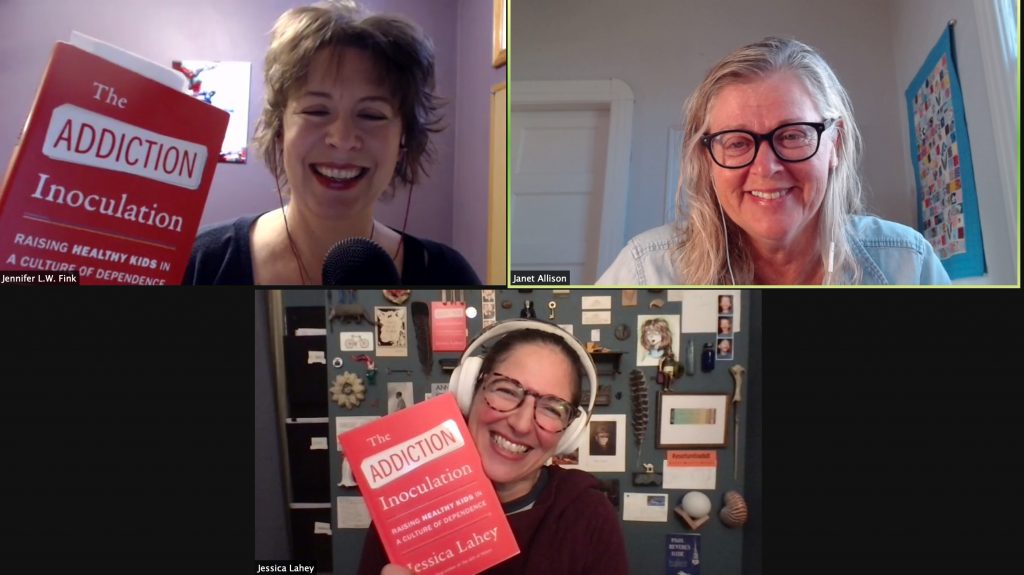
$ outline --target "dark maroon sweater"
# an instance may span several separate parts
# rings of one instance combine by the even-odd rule
[[[623,575],[628,574],[628,564],[623,537],[616,510],[598,488],[598,482],[591,474],[581,471],[549,466],[547,484],[537,497],[533,507],[507,516],[520,550],[519,554],[486,571],[485,575]],[[366,536],[358,575],[378,575],[388,560],[376,530],[372,524]]]

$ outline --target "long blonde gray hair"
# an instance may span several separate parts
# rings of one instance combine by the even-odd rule
[[[804,82],[823,117],[837,119],[837,165],[831,170],[819,215],[818,246],[824,267],[828,265],[830,242],[834,242],[834,278],[849,275],[854,283],[859,283],[862,272],[853,255],[847,226],[850,216],[862,212],[861,185],[858,172],[862,145],[849,96],[823,58],[808,45],[792,39],[770,37],[740,48],[715,65],[684,106],[684,129],[679,185],[676,196],[676,231],[679,241],[672,254],[678,280],[680,284],[703,285],[739,284],[754,284],[755,271],[743,230],[721,213],[711,175],[712,161],[700,138],[708,131],[708,112],[715,98],[723,88],[760,79],[777,72],[793,72]],[[726,221],[724,232],[721,225],[723,216]]]

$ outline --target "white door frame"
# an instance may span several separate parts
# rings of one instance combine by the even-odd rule
[[[620,79],[595,81],[517,81],[510,83],[510,101],[513,114],[519,108],[543,109],[546,105],[584,105],[590,108],[595,106],[609,110],[608,142],[606,156],[598,252],[597,271],[598,276],[609,267],[625,243],[625,221],[631,147],[632,119],[634,95],[629,86]]]

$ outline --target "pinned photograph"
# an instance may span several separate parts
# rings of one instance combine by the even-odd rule
[[[718,321],[718,333],[719,337],[732,337],[733,333],[733,318],[730,316],[719,316]]]
[[[579,450],[579,468],[586,471],[595,472],[625,472],[625,441],[626,435],[625,426],[626,416],[622,414],[596,414],[591,417],[586,434],[586,438],[582,443]]]
[[[733,360],[733,339],[729,338],[719,338],[716,345],[717,353],[717,360]]]
[[[733,315],[733,295],[724,294],[718,296],[718,311],[719,315]]]
[[[412,382],[388,382],[388,414],[407,408],[415,403],[413,393],[413,386]]]
[[[589,452],[592,456],[596,455],[613,456],[616,454],[616,433],[615,422],[607,421],[591,422],[589,441],[590,441]]]

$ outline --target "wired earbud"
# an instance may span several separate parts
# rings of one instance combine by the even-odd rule
[[[835,249],[834,241],[830,241],[828,264],[826,277],[823,285],[831,285],[831,281],[834,265],[834,247]]]
[[[718,206],[721,218],[723,235],[725,240],[725,252],[727,260],[727,264],[732,285],[736,285],[735,280],[731,266],[731,262],[727,229],[724,214],[720,201],[716,198],[716,202]]]

